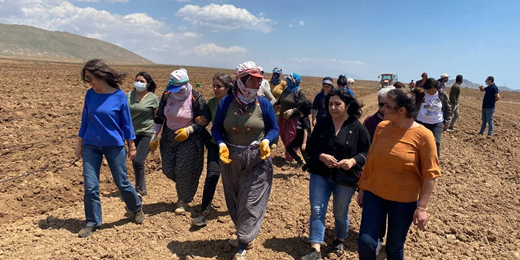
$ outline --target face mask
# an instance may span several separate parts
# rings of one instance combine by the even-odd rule
[[[136,90],[136,91],[140,92],[144,92],[142,91],[146,90],[146,85],[148,84],[136,81],[135,83],[134,81],[134,86]]]

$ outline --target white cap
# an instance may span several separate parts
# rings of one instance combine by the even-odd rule
[[[441,80],[443,78],[449,78],[450,76],[446,73],[444,73],[440,75]]]
[[[351,78],[347,78],[347,83],[354,83],[355,81],[355,80]]]
[[[187,70],[183,68],[176,70],[171,73],[170,76],[169,80],[168,85],[173,85],[175,86],[182,85],[187,82],[189,81]]]

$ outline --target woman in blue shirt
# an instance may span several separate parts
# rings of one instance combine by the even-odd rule
[[[110,168],[114,182],[118,188],[128,209],[134,213],[134,219],[137,224],[141,224],[144,220],[141,200],[127,177],[126,158],[127,152],[123,141],[127,140],[130,160],[135,158],[136,148],[134,143],[135,135],[126,96],[119,86],[126,75],[114,70],[101,60],[95,59],[87,62],[81,72],[82,80],[92,87],[86,93],[78,142],[75,149],[75,154],[78,159],[83,158],[84,196],[84,203],[86,219],[86,226],[79,232],[78,236],[83,238],[91,235],[102,223],[102,213],[99,192],[99,178],[102,159],[104,154]]]

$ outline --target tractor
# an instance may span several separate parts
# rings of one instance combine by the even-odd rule
[[[385,87],[392,86],[398,81],[398,77],[397,74],[388,73],[384,73],[377,77],[380,79],[380,89]]]

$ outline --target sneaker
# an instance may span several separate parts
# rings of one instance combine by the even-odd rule
[[[382,247],[382,243],[383,243],[382,239],[378,239],[378,243],[376,249],[376,256],[379,254]]]
[[[192,224],[199,227],[206,226],[208,221],[207,213],[203,212],[198,216],[196,217],[192,220]]]
[[[314,248],[312,248],[311,252],[310,252],[301,258],[301,260],[315,260],[322,259],[321,257],[321,253],[319,252]]]
[[[91,235],[96,231],[98,227],[95,227],[87,226],[85,227],[79,231],[78,236],[78,237],[83,238],[89,237]]]
[[[236,253],[234,257],[233,256],[233,260],[247,260],[247,256],[246,258],[245,253],[239,254],[241,253]]]
[[[144,213],[143,209],[140,209],[140,210],[134,213],[134,220],[136,224],[142,224],[144,221],[145,216]]]
[[[147,194],[147,190],[143,190],[141,191],[137,191],[138,195],[141,197],[148,195]]]
[[[291,163],[289,161],[285,161],[285,162],[281,169],[282,171],[286,171],[290,169],[291,167]]]
[[[330,252],[335,253],[340,253],[344,251],[345,250],[345,246],[344,241],[342,241],[337,239],[335,240],[334,240],[331,249],[330,247]]]
[[[449,128],[445,131],[450,132],[452,132],[456,130],[452,128]]]
[[[176,203],[175,212],[174,210],[175,214],[181,215],[186,213],[187,205],[187,203],[180,201]]]
[[[228,242],[230,245],[236,248],[238,248],[238,240],[236,239],[230,239]],[[254,240],[248,244],[247,249],[248,250],[252,249],[254,246],[254,241],[256,240]]]
[[[493,136],[491,135],[487,135],[487,138],[491,138]]]
[[[308,170],[309,167],[308,164],[304,164],[302,167],[302,171],[304,171],[304,172]]]
[[[301,167],[305,164],[302,162],[298,162],[294,165],[293,166],[293,167],[298,169],[303,168]]]

